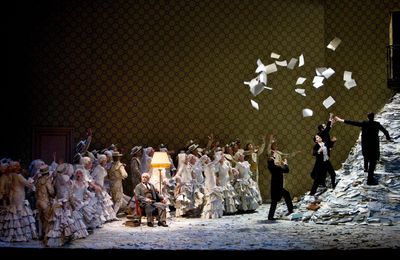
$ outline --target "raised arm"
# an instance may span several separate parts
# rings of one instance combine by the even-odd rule
[[[387,140],[391,140],[391,138],[388,131],[379,123],[379,130],[383,132]]]
[[[363,123],[361,122],[353,121],[349,120],[345,120],[337,116],[335,116],[335,121],[341,122],[347,124],[355,126],[362,127],[363,125]]]
[[[272,134],[270,134],[267,138],[267,143],[268,141],[267,146],[267,156],[270,157],[271,155],[271,146],[274,140],[274,138]]]
[[[266,145],[267,135],[266,135],[262,137],[262,143],[257,152],[258,155],[261,155],[264,151]]]

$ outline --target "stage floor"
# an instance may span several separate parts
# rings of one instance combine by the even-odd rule
[[[269,205],[264,203],[255,213],[224,216],[219,219],[179,218],[169,218],[167,222],[170,227],[147,227],[145,219],[140,227],[129,227],[124,225],[126,218],[106,224],[101,228],[97,229],[85,239],[75,240],[59,249],[46,249],[39,240],[23,243],[8,243],[0,242],[0,250],[4,253],[57,253],[77,254],[81,255],[87,253],[126,253],[138,250],[145,254],[150,253],[174,254],[178,252],[195,255],[212,253],[217,254],[221,253],[222,257],[234,254],[287,253],[322,254],[326,252],[340,254],[350,254],[399,253],[400,247],[400,226],[364,225],[322,225],[285,220],[279,220],[272,222],[266,220]]]

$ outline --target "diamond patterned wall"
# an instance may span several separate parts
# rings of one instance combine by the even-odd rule
[[[208,134],[212,133],[224,143],[240,138],[243,142],[252,141],[258,143],[262,135],[269,133],[276,135],[282,151],[307,150],[289,161],[291,172],[284,184],[293,195],[301,195],[311,187],[309,173],[315,161],[311,153],[316,126],[326,120],[329,112],[335,112],[346,118],[362,119],[367,110],[377,111],[392,94],[386,86],[385,47],[387,43],[389,10],[400,5],[394,1],[349,1],[285,0],[251,1],[235,0],[225,1],[57,1],[57,3],[31,4],[36,12],[29,12],[27,6],[17,6],[17,17],[22,20],[16,27],[27,34],[16,38],[23,41],[25,68],[22,72],[24,79],[19,88],[26,92],[28,112],[20,116],[26,119],[18,133],[21,141],[17,147],[22,160],[30,161],[31,126],[74,127],[76,142],[83,136],[87,127],[95,129],[91,149],[101,149],[115,142],[127,152],[136,144],[156,146],[161,143],[168,143],[170,149],[178,149],[191,138],[204,144]],[[274,89],[253,97],[244,83],[257,76],[255,72],[257,59],[261,58],[265,64],[271,63],[270,52],[279,53],[284,60],[304,54],[305,66],[291,70],[282,67],[275,73],[268,75],[268,86]],[[332,159],[337,169],[358,136],[357,129],[338,126],[332,131],[339,139]],[[316,67],[332,67],[337,73],[320,89],[313,88],[311,83]],[[264,155],[260,161],[262,197],[269,198],[270,178]],[[342,84],[343,70],[351,70],[359,86],[348,91]],[[308,78],[304,85],[308,96],[303,97],[294,92],[296,79],[301,76]],[[336,36],[343,40],[336,52],[326,49],[328,42]],[[338,102],[327,111],[322,105],[322,101],[331,94]],[[301,111],[305,106],[315,111],[313,117],[303,119]],[[250,99],[257,101],[260,107],[259,112],[250,106]],[[129,162],[129,156],[125,155],[122,161]]]

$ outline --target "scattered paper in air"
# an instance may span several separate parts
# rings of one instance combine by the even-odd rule
[[[286,67],[287,65],[287,61],[285,60],[281,61],[275,61],[275,63],[279,66]]]
[[[327,79],[332,76],[335,72],[332,68],[330,68],[326,69],[326,70],[322,72],[322,75]]]
[[[255,96],[259,95],[265,88],[264,88],[267,83],[267,76],[265,72],[261,72],[257,77],[253,79],[249,82],[244,82],[244,84],[248,85],[251,93]]]
[[[277,67],[275,63],[273,63],[266,66],[266,74],[269,74],[277,71]]]
[[[280,57],[280,55],[273,52],[272,52],[270,57],[274,59],[279,59]]]
[[[305,89],[295,89],[295,92],[303,96],[306,96],[305,91]]]
[[[344,84],[344,85],[347,89],[351,89],[353,87],[357,86],[356,82],[353,78],[352,80],[346,81]]]
[[[299,65],[298,66],[300,67],[304,65],[304,57],[302,53],[299,58]]]
[[[292,58],[288,64],[287,67],[289,69],[294,69],[295,66],[298,60],[296,58]]]
[[[296,85],[300,85],[304,83],[306,80],[306,78],[300,77],[299,77],[296,82]]]
[[[323,101],[323,104],[325,107],[327,109],[332,106],[335,102],[335,101],[330,95],[328,98]]]
[[[338,47],[341,42],[342,41],[338,38],[336,37],[328,44],[327,48],[332,50],[335,51],[337,47]]]
[[[258,103],[252,100],[251,99],[251,103],[252,107],[256,109],[257,110],[259,110],[259,106]]]
[[[344,71],[343,78],[344,81],[348,81],[352,80],[352,72],[348,71]]]
[[[311,117],[313,115],[313,111],[310,109],[307,108],[302,110],[303,117]]]

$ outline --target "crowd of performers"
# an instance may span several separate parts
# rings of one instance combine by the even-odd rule
[[[76,239],[84,238],[108,222],[118,220],[117,214],[132,212],[135,207],[135,197],[124,194],[123,181],[131,181],[133,190],[141,184],[142,174],[147,173],[150,177],[149,182],[154,185],[157,192],[167,202],[167,215],[179,217],[219,218],[226,214],[255,211],[262,203],[258,182],[258,157],[264,151],[266,136],[260,146],[247,145],[242,150],[239,139],[221,148],[210,134],[206,147],[200,148],[198,144],[191,141],[176,154],[163,145],[157,148],[136,146],[131,149],[131,159],[129,167],[120,161],[122,155],[115,144],[99,152],[95,150],[89,153],[88,149],[93,134],[89,133],[87,138],[76,145],[76,154],[71,163],[55,158],[49,165],[41,159],[33,160],[27,169],[22,169],[20,162],[7,158],[0,159],[0,240],[8,242],[28,241],[34,239],[41,239],[46,246],[57,247]],[[156,150],[167,152],[172,166],[161,171],[151,168],[151,159]]]
[[[144,191],[148,186],[152,193],[156,192],[166,206],[166,215],[180,217],[219,218],[225,215],[238,213],[253,212],[262,204],[262,200],[258,183],[259,177],[258,163],[260,155],[266,150],[268,161],[268,168],[271,174],[271,204],[268,219],[273,221],[276,205],[283,197],[288,207],[288,215],[293,212],[290,194],[283,186],[283,174],[289,171],[287,158],[297,153],[285,154],[278,150],[275,138],[271,135],[263,136],[259,146],[249,142],[243,147],[238,139],[222,147],[213,135],[208,136],[207,144],[201,148],[195,141],[190,141],[178,152],[168,150],[167,145],[160,145],[157,150],[168,153],[171,167],[164,169],[152,169],[151,164],[152,156],[156,150],[152,147],[135,146],[130,150],[131,160],[129,166],[120,161],[122,155],[117,146],[111,145],[108,149],[87,151],[93,135],[89,129],[87,137],[76,145],[76,153],[71,164],[56,158],[49,166],[41,159],[32,160],[28,170],[21,169],[20,162],[7,158],[2,158],[0,167],[0,240],[9,242],[26,241],[33,239],[41,239],[46,246],[60,246],[72,240],[87,237],[94,229],[102,227],[107,222],[118,220],[117,214],[134,212],[137,207],[136,199],[144,206],[145,199],[141,193],[142,202],[137,198],[134,191]],[[309,195],[314,195],[319,184],[325,186],[325,176],[328,171],[332,180],[332,188],[335,188],[335,173],[329,161],[329,151],[337,139],[329,137],[329,131],[334,121],[331,114],[327,124],[319,126],[315,141],[314,153],[316,162],[311,175],[315,179]],[[131,181],[132,190],[127,192],[130,196],[124,193],[123,184],[127,181]],[[146,212],[149,227],[153,225]],[[163,219],[159,226],[168,226]]]

